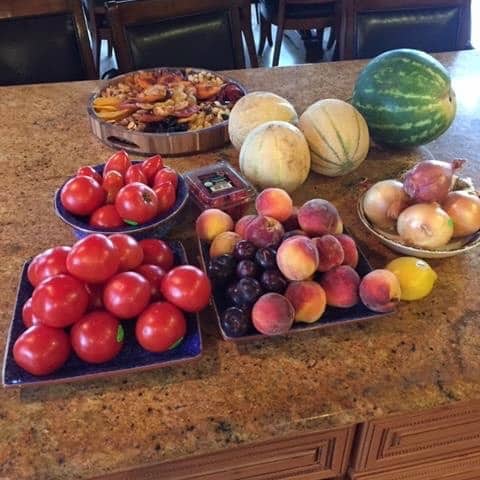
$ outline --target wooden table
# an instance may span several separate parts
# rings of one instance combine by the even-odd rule
[[[26,479],[141,478],[184,479],[314,479],[340,477],[349,469],[351,478],[399,480],[405,478],[440,479],[447,473],[457,480],[471,480],[480,478],[480,260],[478,250],[461,256],[430,262],[440,277],[432,294],[423,301],[402,303],[396,314],[361,324],[332,328],[319,332],[238,345],[220,340],[210,311],[203,314],[204,354],[196,363],[98,381],[21,390],[0,390],[0,480]],[[52,207],[52,192],[80,165],[102,163],[112,152],[89,133],[85,102],[98,83],[78,83],[0,88],[0,126],[0,280],[3,290],[0,301],[0,344],[3,352],[20,268],[25,259],[53,245],[72,243],[72,233],[55,217]],[[451,71],[458,99],[458,114],[452,127],[434,143],[408,153],[374,149],[361,167],[347,176],[331,179],[314,174],[294,196],[297,205],[314,196],[332,200],[376,268],[396,256],[364,231],[353,209],[362,179],[377,180],[394,176],[417,160],[432,157],[446,160],[461,157],[469,159],[464,172],[480,185],[480,55],[477,51],[437,55],[440,61]],[[228,72],[251,90],[271,90],[291,100],[300,113],[316,99],[332,97],[349,98],[356,77],[365,62],[359,61]],[[239,154],[230,147],[217,152],[171,160],[167,162],[182,172],[226,157],[236,166]],[[174,234],[189,244],[193,238],[191,214]],[[142,468],[139,472],[108,476],[111,472]]]

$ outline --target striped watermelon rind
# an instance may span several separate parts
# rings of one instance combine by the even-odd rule
[[[456,111],[456,101],[449,74],[440,62],[424,52],[410,49],[398,49],[383,53],[370,61],[360,74],[356,82],[351,102],[362,114],[366,120],[372,137],[375,142],[389,146],[400,147],[415,147],[434,140],[447,130],[453,121]]]

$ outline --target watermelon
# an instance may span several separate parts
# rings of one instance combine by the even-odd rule
[[[379,144],[395,147],[415,147],[434,140],[447,130],[453,121],[456,111],[456,100],[448,72],[436,59],[422,51],[410,49],[399,49],[386,52],[371,60],[359,75],[353,92],[352,103],[360,112],[367,122],[372,139]]]

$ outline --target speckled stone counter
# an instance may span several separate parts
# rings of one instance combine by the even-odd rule
[[[81,479],[121,469],[230,448],[237,445],[303,432],[351,424],[396,413],[415,411],[480,398],[480,252],[473,251],[462,256],[430,262],[440,277],[432,294],[423,301],[401,304],[396,314],[363,323],[294,336],[237,345],[220,340],[210,310],[203,314],[204,354],[196,363],[105,380],[22,390],[0,390],[0,479]],[[3,353],[20,268],[25,259],[50,246],[73,242],[71,232],[54,215],[52,205],[53,191],[80,165],[102,163],[112,152],[90,134],[86,110],[87,99],[98,84],[94,82],[0,88],[0,285],[0,348]],[[480,185],[480,55],[478,51],[437,55],[451,72],[458,99],[458,114],[452,127],[437,141],[407,154],[374,149],[359,170],[334,180],[311,174],[306,188],[301,188],[294,197],[297,204],[315,196],[332,200],[375,267],[381,267],[395,255],[365,232],[354,212],[359,182],[366,177],[373,181],[394,176],[419,159],[433,156],[439,159],[468,158],[464,172]],[[251,90],[270,90],[288,98],[301,113],[314,100],[330,97],[347,99],[364,61],[228,72]],[[212,153],[168,161],[181,172],[226,157],[235,165],[239,156],[231,147]],[[174,235],[192,245],[191,215]],[[197,252],[191,247],[190,258],[195,259]]]

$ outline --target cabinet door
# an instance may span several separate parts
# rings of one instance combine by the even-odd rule
[[[156,479],[169,480],[319,480],[341,476],[347,470],[355,427],[350,427],[330,431],[314,433],[235,448],[212,454],[193,457],[186,459],[149,466],[123,472],[108,474],[96,480],[151,480]]]
[[[466,403],[461,403],[424,412],[399,416],[368,422],[359,427],[357,450],[354,458],[352,471],[357,472],[388,469],[449,458],[460,454],[464,455],[474,452],[480,452],[480,400]]]
[[[480,477],[480,452],[460,456],[410,467],[401,467],[395,470],[382,471],[378,472],[365,472],[351,473],[350,479],[353,480],[447,480],[478,480]]]

